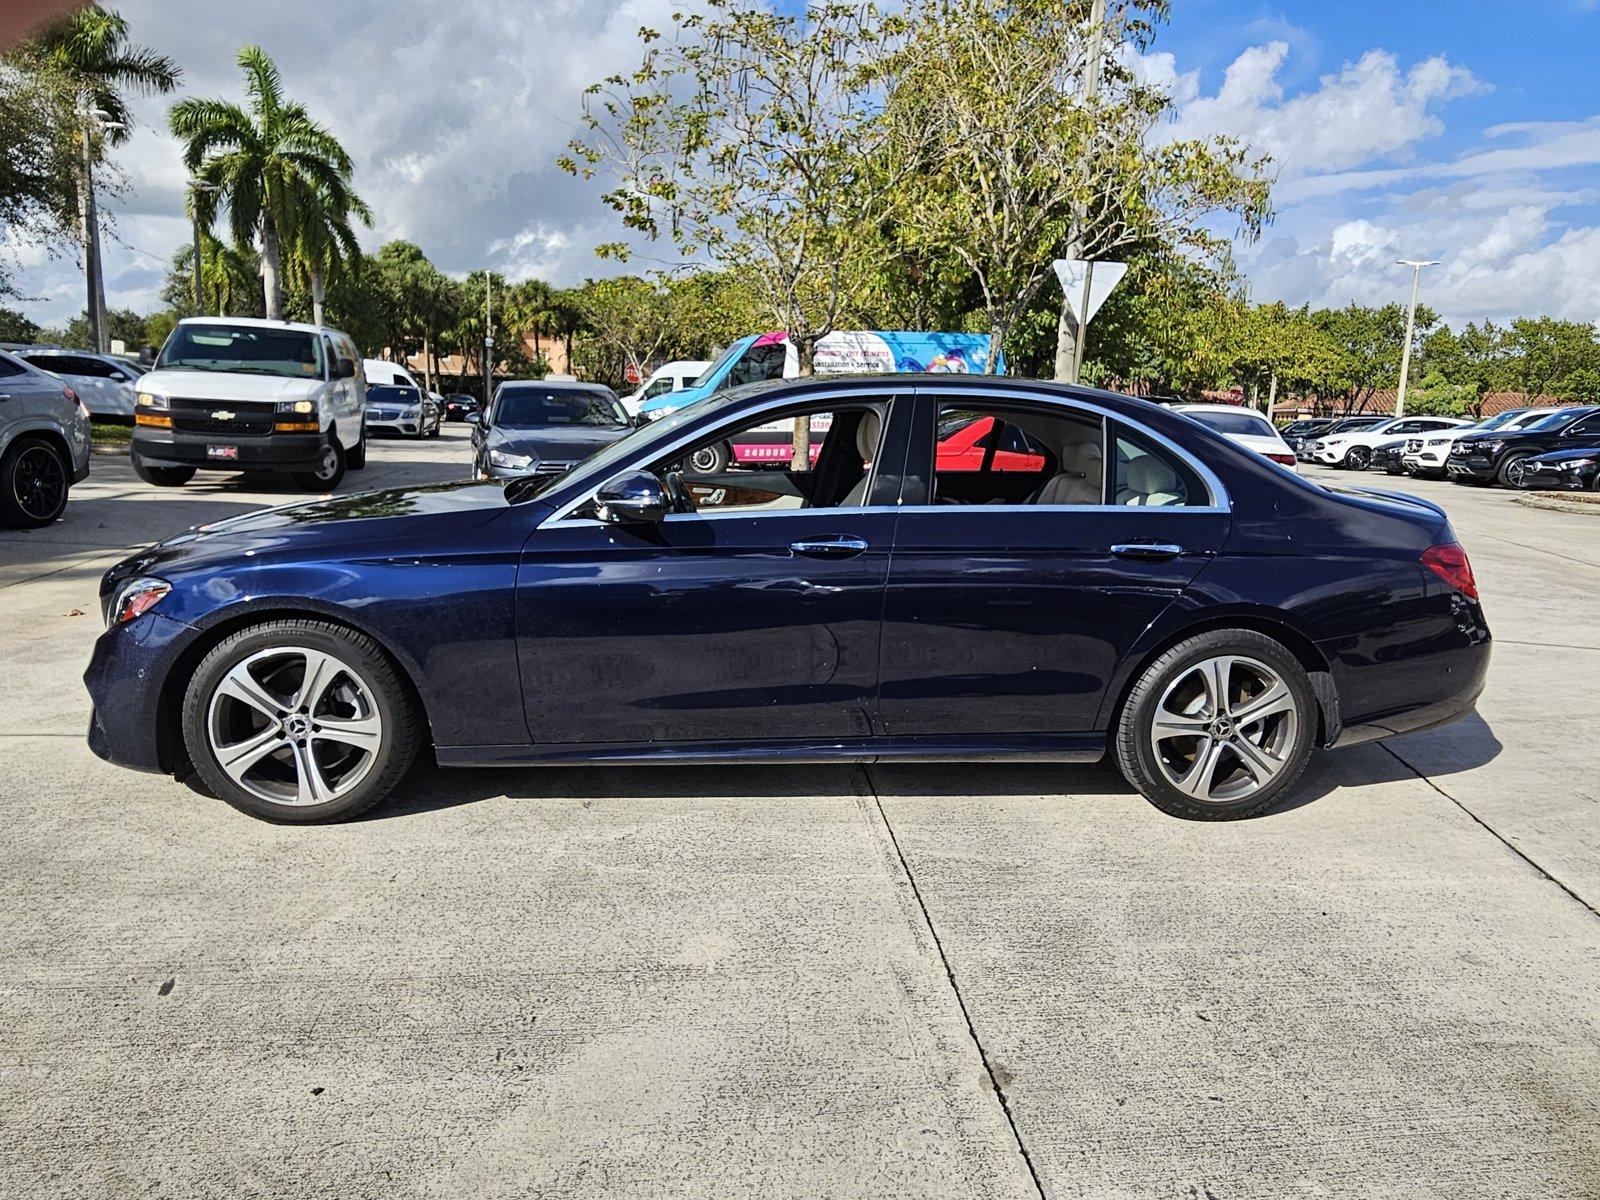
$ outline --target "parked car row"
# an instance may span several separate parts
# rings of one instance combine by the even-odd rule
[[[1394,475],[1445,478],[1464,484],[1497,484],[1509,488],[1583,490],[1600,488],[1600,406],[1578,406],[1515,408],[1477,422],[1445,417],[1363,418],[1295,422],[1282,431],[1302,461],[1352,469],[1380,469]]]

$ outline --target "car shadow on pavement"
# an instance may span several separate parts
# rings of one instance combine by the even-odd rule
[[[1035,797],[1041,801],[1074,801],[1112,797],[1140,798],[1108,759],[1096,764],[1022,763],[814,764],[774,766],[753,770],[748,766],[553,766],[469,769],[437,767],[429,756],[417,764],[389,798],[363,819],[386,820],[462,806],[497,797],[519,800],[566,800],[687,798],[742,800],[833,797],[871,794],[883,798]],[[1285,814],[1339,790],[1419,778],[1404,745],[1428,734],[1395,740],[1395,750],[1376,743],[1315,754],[1302,779],[1263,819]],[[1499,755],[1502,746],[1482,717],[1473,714],[1450,727],[1451,753],[1434,756],[1428,775],[1448,775],[1477,768]]]

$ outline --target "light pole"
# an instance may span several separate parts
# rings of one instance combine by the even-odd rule
[[[486,322],[484,340],[484,402],[483,413],[487,416],[492,398],[493,351],[495,343],[492,330],[492,273],[486,269]]]
[[[1407,317],[1395,411],[1396,418],[1403,416],[1408,379],[1421,270],[1426,267],[1439,264],[1438,260],[1397,260],[1397,264],[1411,267],[1413,271],[1413,283]]]
[[[124,123],[110,120],[107,113],[84,106],[78,110],[82,119],[83,177],[83,194],[81,200],[84,237],[85,274],[87,295],[86,310],[90,339],[96,352],[103,353],[107,350],[106,312],[97,209],[93,176],[95,131],[108,132],[125,128]]]
[[[187,185],[191,192],[192,229],[193,235],[193,284],[196,316],[205,315],[205,308],[202,275],[201,236],[199,210],[199,194],[203,192],[214,192],[220,190],[220,186],[195,178],[187,180]]]

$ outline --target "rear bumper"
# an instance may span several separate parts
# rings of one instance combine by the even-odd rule
[[[1486,682],[1492,644],[1488,629],[1480,625],[1465,634],[1465,644],[1408,659],[1384,689],[1388,695],[1400,698],[1398,703],[1352,717],[1348,710],[1342,713],[1346,723],[1332,745],[1343,747],[1443,725],[1471,714]],[[1476,619],[1481,621],[1481,610],[1476,610]]]
[[[153,467],[182,466],[221,471],[260,470],[296,471],[313,469],[328,440],[328,433],[274,434],[229,440],[219,436],[183,433],[151,433],[139,428],[132,439],[132,449],[142,462]],[[218,447],[234,447],[236,458],[217,457],[212,451]]]

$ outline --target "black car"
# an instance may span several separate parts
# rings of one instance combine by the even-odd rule
[[[615,393],[604,385],[577,382],[511,381],[496,389],[489,413],[466,418],[473,423],[474,477],[508,479],[531,477],[543,479],[561,475],[581,461],[629,433],[634,425]]]
[[[1377,446],[1372,450],[1369,462],[1370,469],[1382,470],[1391,475],[1397,476],[1405,474],[1405,468],[1402,459],[1407,443],[1404,439],[1397,439],[1391,442]]]
[[[1332,418],[1312,418],[1297,420],[1283,427],[1279,432],[1285,441],[1296,452],[1302,443],[1326,433],[1336,421]]]
[[[465,394],[453,394],[445,398],[445,420],[454,422],[465,421],[469,414],[480,412],[479,401],[475,397]]]
[[[1504,486],[1519,487],[1531,458],[1559,450],[1600,448],[1600,406],[1589,405],[1561,409],[1524,428],[1508,432],[1495,431],[1462,436],[1453,443],[1445,466],[1454,482],[1499,483]]]
[[[1600,491],[1600,448],[1575,448],[1557,451],[1525,459],[1518,486],[1526,490],[1589,490]]]

